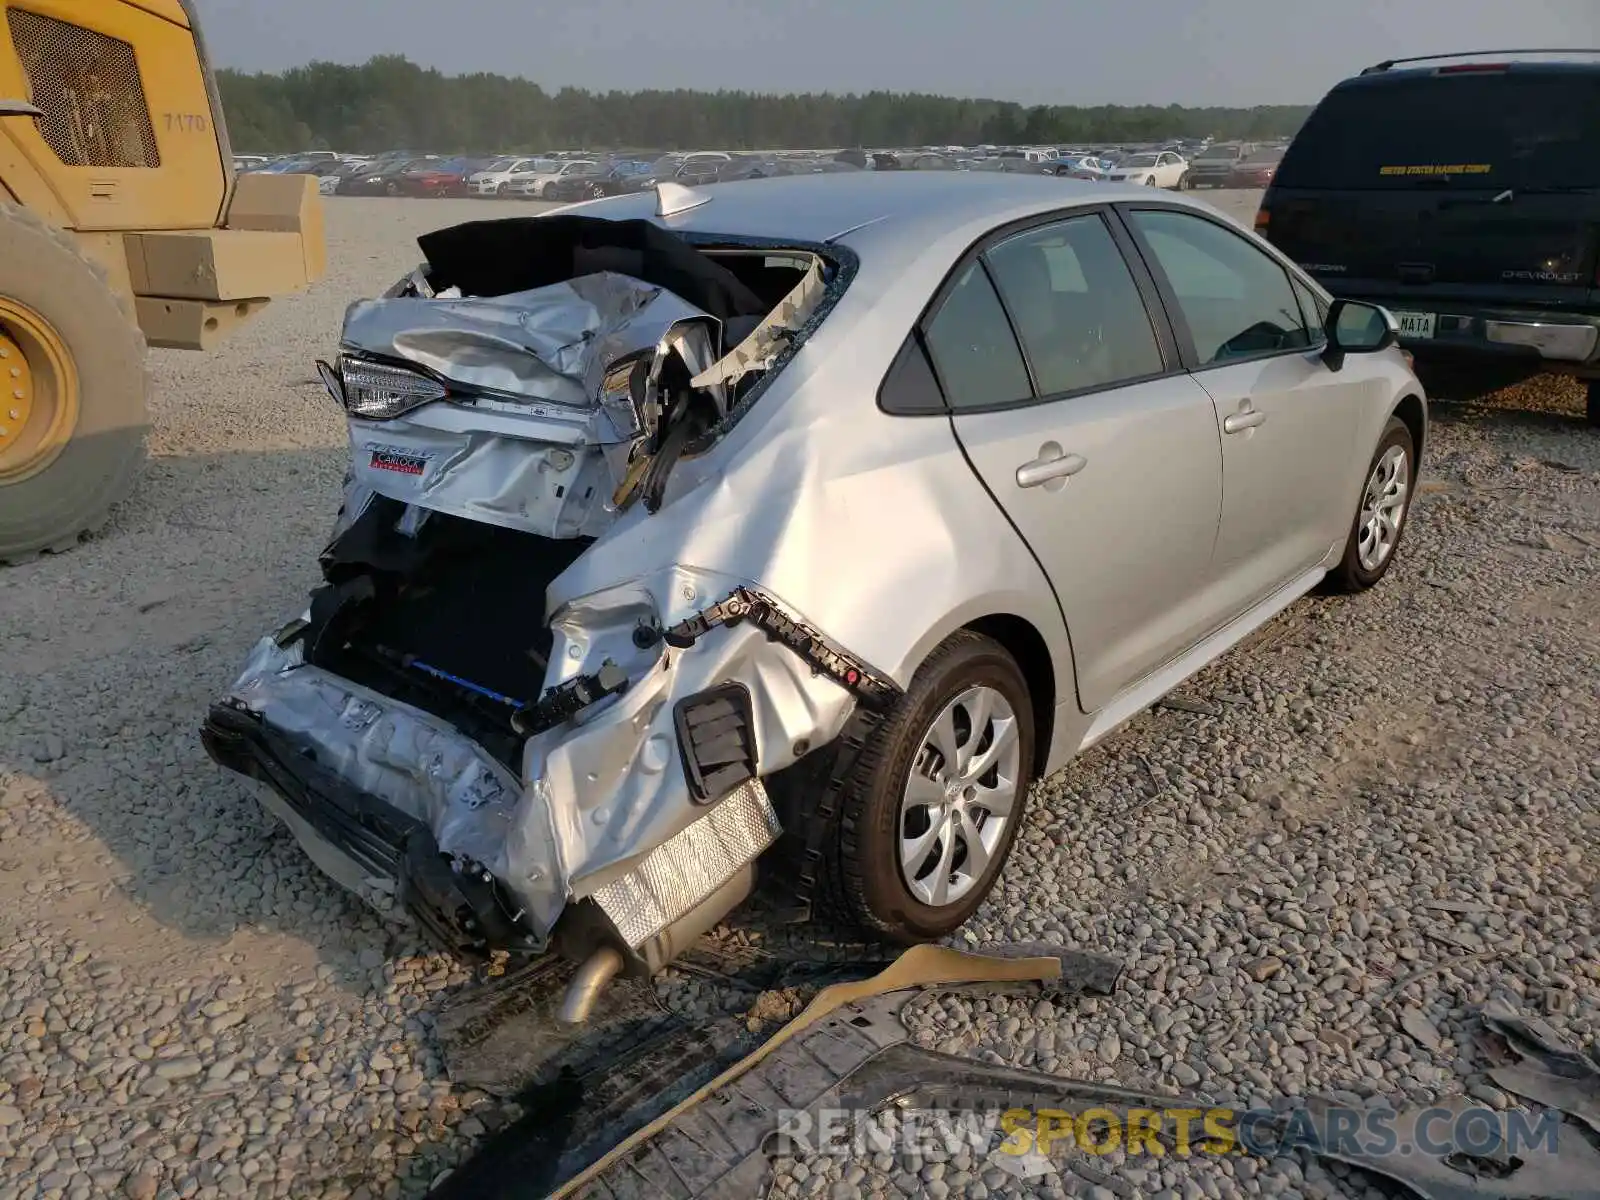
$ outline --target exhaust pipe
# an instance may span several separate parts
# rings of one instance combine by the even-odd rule
[[[604,945],[593,952],[578,969],[566,989],[557,1016],[559,1022],[566,1025],[579,1025],[587,1021],[604,989],[624,967],[624,958],[620,951],[610,945]]]

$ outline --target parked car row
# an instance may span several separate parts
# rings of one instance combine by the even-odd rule
[[[629,194],[668,180],[689,186],[799,174],[863,170],[976,171],[1048,175],[1081,180],[1137,183],[1180,191],[1197,186],[1264,187],[1269,181],[1283,149],[1236,143],[1221,144],[1172,142],[1156,147],[927,147],[871,150],[738,152],[728,151],[594,153],[554,152],[548,154],[469,157],[394,151],[375,156],[355,156],[320,150],[273,159],[258,155],[236,155],[235,169],[242,172],[301,173],[317,175],[323,194],[537,199],[570,202]]]

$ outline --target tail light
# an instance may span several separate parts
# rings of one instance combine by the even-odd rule
[[[1269,228],[1270,216],[1268,208],[1263,201],[1254,218],[1254,229],[1259,234],[1265,234]]]
[[[446,389],[428,376],[389,365],[341,356],[338,371],[324,370],[325,364],[319,362],[318,369],[325,385],[351,415],[370,420],[389,420],[422,405],[445,398]],[[337,393],[332,383],[335,376],[340,386]]]

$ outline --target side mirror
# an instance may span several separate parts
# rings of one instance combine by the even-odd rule
[[[1375,353],[1398,343],[1400,327],[1392,314],[1382,306],[1346,299],[1336,299],[1331,306],[1325,321],[1326,346],[1322,358],[1331,371],[1342,370],[1346,355],[1353,353]]]

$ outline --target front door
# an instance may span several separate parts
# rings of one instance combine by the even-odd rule
[[[1358,498],[1347,493],[1365,390],[1375,385],[1358,371],[1332,372],[1319,357],[1323,335],[1306,316],[1288,270],[1244,235],[1200,214],[1172,209],[1132,207],[1125,212],[1154,270],[1166,287],[1174,323],[1190,354],[1195,378],[1214,400],[1216,429],[1222,446],[1224,494],[1221,528],[1213,561],[1214,583],[1228,608],[1236,615],[1319,564],[1346,532]]]
[[[956,434],[978,474],[1037,556],[1060,599],[1072,642],[1080,703],[1090,713],[1196,639],[1216,614],[1196,599],[1208,574],[1221,506],[1221,458],[1211,399],[1163,348],[1143,298],[1104,214],[1093,212],[1015,235],[970,261],[923,332],[948,401]]]

